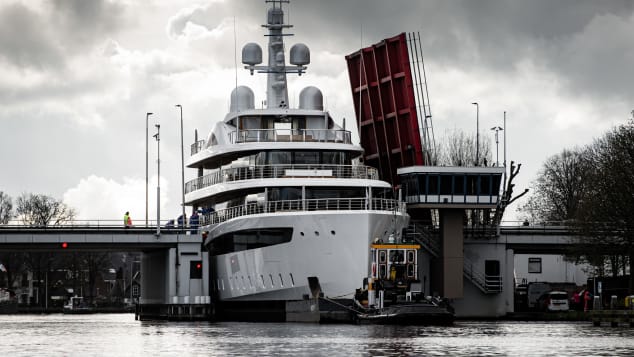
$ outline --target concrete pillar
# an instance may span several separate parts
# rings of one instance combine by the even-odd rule
[[[504,280],[503,283],[503,291],[506,307],[506,313],[514,312],[514,291],[515,287],[514,274],[514,249],[506,249],[506,255],[503,267],[501,269],[502,276]]]
[[[172,297],[179,295],[176,278],[176,273],[177,255],[176,248],[170,248],[168,252],[168,277],[167,286],[168,288],[167,295],[169,302],[173,302]]]
[[[141,289],[140,304],[163,304],[168,302],[166,278],[168,274],[167,268],[168,264],[168,250],[159,250],[161,251],[143,252],[141,259]]]
[[[463,297],[463,269],[464,265],[463,256],[463,209],[439,209],[440,221],[440,231],[442,246],[442,250],[440,259],[441,271],[441,285],[439,293],[443,297],[451,299]]]

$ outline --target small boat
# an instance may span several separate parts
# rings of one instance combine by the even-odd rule
[[[430,300],[424,300],[419,302],[415,302],[391,305],[381,308],[368,309],[364,312],[357,314],[357,322],[361,324],[385,324],[408,325],[453,325],[454,317],[450,307],[441,302],[434,302],[435,298],[430,298]]]
[[[364,279],[363,289],[358,289],[355,295],[355,302],[361,311],[356,314],[356,322],[361,323],[412,325],[451,325],[454,320],[454,311],[447,301],[439,297],[425,296],[423,290],[423,285],[418,278],[417,252],[421,248],[419,244],[399,243],[388,243],[376,242],[371,245],[370,250],[372,261],[369,278]]]
[[[84,302],[83,297],[74,296],[70,298],[69,302],[63,307],[63,314],[87,314],[94,313],[95,309]]]

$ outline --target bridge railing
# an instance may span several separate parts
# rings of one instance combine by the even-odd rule
[[[10,220],[5,224],[0,224],[0,233],[13,233],[26,232],[31,233],[56,231],[63,232],[73,231],[80,232],[89,231],[93,232],[106,231],[123,231],[125,230],[137,232],[156,232],[156,220],[149,220],[146,226],[144,220],[138,222],[127,228],[123,225],[123,220],[115,219],[79,219],[60,222],[56,224],[35,224],[19,220]],[[187,226],[182,227],[173,225],[168,225],[169,220],[160,220],[161,227],[160,230],[163,233],[177,233],[185,231],[192,233],[196,233],[197,227]]]

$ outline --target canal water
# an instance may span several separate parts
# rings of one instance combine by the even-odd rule
[[[459,321],[452,327],[337,325],[261,323],[155,322],[138,322],[132,314],[54,315],[0,315],[0,356],[7,356],[178,356],[404,356],[543,356],[547,355],[568,356],[634,356],[634,328],[593,327],[590,322],[525,322]]]

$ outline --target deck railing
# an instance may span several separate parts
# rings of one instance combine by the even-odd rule
[[[325,164],[321,165],[268,165],[241,167],[219,170],[192,180],[186,183],[184,192],[188,193],[217,184],[222,183],[256,179],[283,178],[299,177],[308,178],[330,178],[363,179],[378,180],[378,171],[374,168],[362,165],[330,165]]]
[[[247,130],[237,130],[229,133],[229,139],[231,144],[259,142],[322,142],[351,144],[351,132],[346,130],[336,129],[249,129]],[[206,144],[205,140],[199,140],[191,145],[191,155],[198,153],[204,148]]]
[[[376,198],[371,199],[363,198],[329,198],[327,199],[286,200],[251,203],[220,210],[202,215],[201,220],[201,225],[211,225],[220,223],[238,217],[257,214],[281,212],[306,211],[328,211],[335,210],[339,211],[362,210],[387,211],[404,214],[406,210],[405,204],[397,200]]]
[[[205,140],[198,140],[191,145],[191,155],[193,155],[201,151],[205,144]]]

